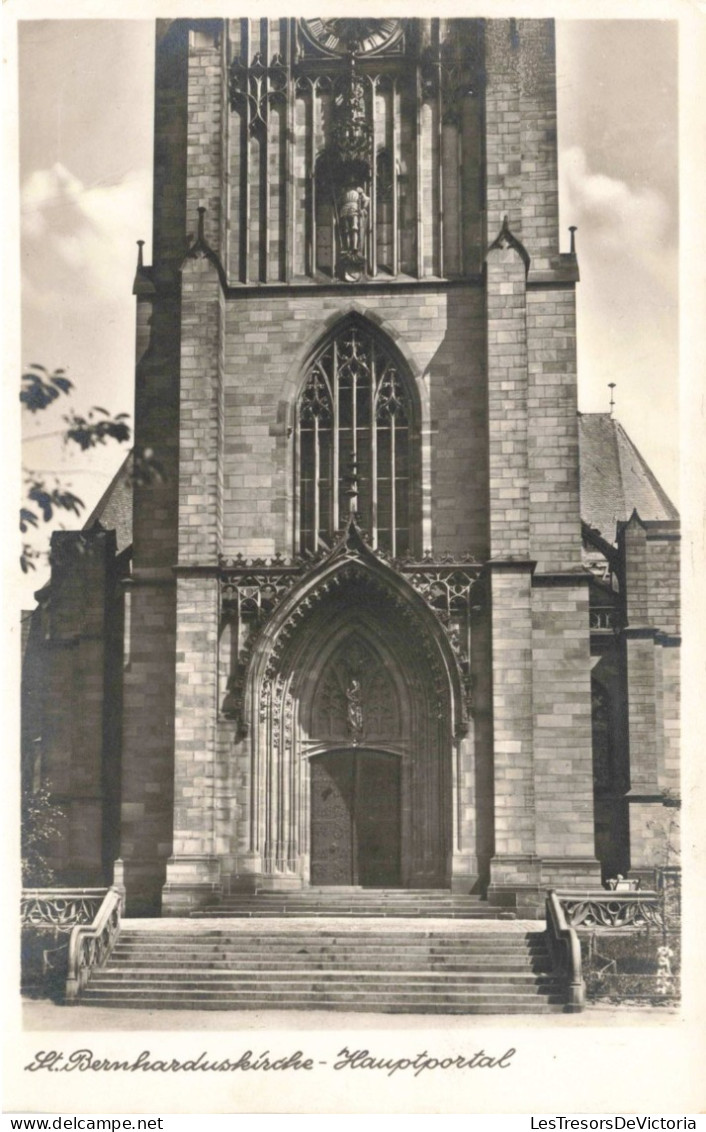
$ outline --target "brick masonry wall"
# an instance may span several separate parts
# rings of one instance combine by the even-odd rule
[[[222,419],[221,414],[221,346],[223,297],[216,269],[208,258],[186,260],[182,274],[182,288],[179,439],[179,501],[178,524],[179,560],[181,564],[192,562],[215,562],[221,545],[222,527],[222,500],[220,476]]]
[[[495,856],[534,855],[536,850],[535,798],[533,741],[531,581],[530,569],[519,565],[515,567],[494,567],[490,581],[492,608],[492,677],[495,843]]]
[[[564,570],[581,566],[581,551],[577,399],[575,294],[572,287],[567,289],[531,288],[527,294],[528,409],[529,422],[528,430],[530,513],[530,550],[539,571]]]
[[[636,517],[622,529],[620,541],[624,561],[627,614],[626,644],[631,784],[633,794],[656,794],[664,790],[677,792],[679,787],[678,758],[679,728],[679,658],[678,637],[679,543],[670,531],[661,532],[642,525]],[[632,814],[635,806],[631,804],[631,845],[644,865],[653,837],[645,823]]]
[[[532,590],[532,647],[535,791],[537,822],[537,852],[544,857],[593,857],[594,849],[592,740],[588,621],[588,586],[584,584],[541,584],[537,577]]]
[[[486,245],[490,244],[500,230],[504,216],[507,216],[511,230],[522,239],[521,117],[520,113],[519,46],[515,20],[487,20],[485,30],[486,73],[487,81],[485,102],[486,204]]]
[[[658,531],[648,530],[646,542],[646,575],[648,594],[649,621],[659,632],[678,635],[680,630],[680,541],[674,537],[661,537]]]
[[[658,788],[658,753],[660,742],[657,727],[657,694],[655,684],[655,665],[654,644],[651,638],[628,638],[627,651],[628,716],[631,777],[631,788],[636,793],[655,793]]]
[[[187,115],[186,219],[187,229],[194,234],[199,205],[205,208],[205,237],[210,246],[220,250],[222,233],[221,218],[224,205],[223,172],[222,115],[228,111],[224,96],[224,44],[217,41],[212,30],[191,30],[189,37]]]
[[[657,650],[661,655],[662,723],[662,755],[660,765],[660,785],[663,790],[679,793],[680,784],[679,760],[680,756],[680,648],[666,645]]]
[[[486,291],[490,537],[491,557],[527,556],[529,552],[529,490],[528,465],[527,358],[525,294],[525,266],[518,253],[512,248],[497,248],[488,253]]]
[[[328,318],[352,309],[349,294],[305,294],[247,296],[227,304],[224,454],[224,554],[291,553],[294,543],[291,520],[294,479],[294,438],[286,436],[286,426],[293,424],[295,403],[304,379],[307,348],[326,335]],[[355,308],[364,312],[367,308],[409,352],[423,377],[417,383],[431,437],[432,544],[438,549],[475,552],[481,558],[487,550],[484,349],[482,294],[478,288],[440,288],[412,295],[389,288],[355,292]]]
[[[625,566],[628,621],[626,648],[632,796],[651,795],[652,800],[630,802],[630,833],[631,867],[634,871],[679,862],[678,810],[657,800],[662,793],[678,795],[680,791],[679,756],[680,651],[679,646],[679,543],[674,531],[645,527],[636,519],[632,519],[620,534]]]
[[[138,301],[140,340],[146,338],[143,322],[148,322],[149,336],[136,370],[135,447],[139,454],[150,448],[161,470],[161,477],[136,477],[133,487],[133,551],[129,601],[131,605],[123,689],[122,797],[120,823],[120,855],[124,863],[129,914],[159,910],[167,858],[171,854],[174,740],[175,588],[172,572],[178,553],[179,458],[179,339],[180,301],[173,282],[160,284],[162,290],[152,301]]]
[[[110,620],[113,597],[115,542],[114,532],[55,532],[52,538],[52,599],[48,611],[38,610],[34,615],[41,629],[32,635],[23,691],[30,712],[23,740],[27,748],[22,754],[33,763],[38,756],[41,776],[63,811],[62,835],[51,848],[51,862],[62,883],[103,884],[104,795],[103,788],[107,664],[105,648],[110,637]]]
[[[177,583],[177,642],[174,751],[175,756],[174,815],[174,855],[211,854],[214,850],[215,752],[217,701],[218,582],[216,577],[180,576]]]
[[[558,199],[555,50],[553,20],[486,20],[485,31],[487,84],[485,114],[486,144],[487,244],[496,237],[506,214],[511,229],[527,248],[534,269],[547,269],[558,252]]]
[[[188,111],[188,31],[184,21],[157,21],[155,101],[153,260],[161,279],[173,279],[185,252],[186,214],[187,117]]]
[[[531,254],[533,269],[547,269],[558,252],[558,223],[559,219],[555,43],[554,20],[521,19],[517,21],[517,35],[520,45],[518,65],[520,77],[520,138],[522,239]]]
[[[672,866],[679,865],[680,824],[680,812],[677,808],[656,803],[632,802],[630,806],[630,845],[631,873],[645,871],[646,886],[653,883],[653,868]]]
[[[179,345],[180,303],[178,297],[172,293],[159,296],[152,301],[138,301],[141,322],[147,308],[149,321],[149,342],[137,365],[135,392],[135,450],[139,454],[151,451],[161,471],[160,478],[136,476],[133,485],[133,565],[135,572],[172,566],[176,559],[177,545],[179,424]]]
[[[124,862],[129,894],[128,913],[158,908],[166,861],[172,849],[174,723],[175,605],[173,584],[143,584],[134,587],[131,594],[131,636],[124,677],[123,756],[121,824],[121,855]]]
[[[625,598],[627,623],[630,628],[650,628],[649,593],[646,534],[644,526],[634,515],[622,530],[620,544],[622,548],[625,580]]]

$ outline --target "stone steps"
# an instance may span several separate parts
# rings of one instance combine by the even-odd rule
[[[138,938],[142,945],[149,936],[156,942],[191,944],[195,942],[213,946],[226,938],[261,944],[266,939],[268,947],[296,940],[323,946],[339,945],[346,942],[365,941],[396,947],[399,941],[414,942],[428,946],[460,947],[464,949],[475,946],[487,952],[490,943],[498,947],[524,947],[529,942],[541,946],[536,933],[523,934],[515,931],[502,934],[487,930],[474,932],[472,926],[465,929],[460,925],[455,931],[435,928],[427,931],[418,918],[408,918],[408,923],[400,928],[365,927],[352,921],[334,929],[328,925],[314,926],[307,923],[272,932],[243,925],[224,926],[214,929],[200,924],[196,926],[192,921],[183,929],[167,928],[168,920],[158,930],[122,929],[118,943]]]
[[[142,993],[117,996],[110,993],[103,996],[95,994],[88,1000],[86,991],[81,1001],[86,1005],[126,1009],[213,1010],[275,1010],[370,1012],[393,1014],[418,1014],[499,1015],[560,1013],[564,1011],[563,1001],[535,1001],[512,999],[487,999],[481,1003],[474,999],[461,1002],[439,1002],[436,997],[429,999],[407,999],[400,997],[393,1002],[371,1004],[369,998],[359,1002],[335,999],[320,995],[304,995],[300,998],[278,996],[276,1002],[259,998],[238,999],[232,1002],[219,995],[212,999],[181,997],[176,1002],[174,997],[160,998]]]
[[[542,987],[528,992],[516,990],[505,992],[500,988],[489,988],[485,991],[421,986],[412,990],[395,988],[386,992],[375,987],[375,1004],[371,1006],[371,988],[329,986],[322,983],[283,990],[283,988],[253,987],[229,991],[221,987],[209,988],[198,986],[186,987],[176,1000],[172,987],[155,985],[146,990],[145,997],[170,1003],[172,1009],[180,1009],[184,1000],[212,1002],[224,1009],[240,1009],[250,1005],[270,1009],[280,1009],[283,1001],[297,1002],[300,1009],[308,1009],[308,1003],[317,1001],[321,998],[329,1002],[356,1003],[361,1010],[365,1005],[368,1011],[385,1012],[387,1007],[418,1002],[435,1002],[439,1008],[447,1004],[498,1005],[502,1003],[532,1007],[537,1003],[541,1005],[563,1005],[563,996],[560,992],[548,993]],[[83,1002],[89,1004],[96,1001],[102,992],[104,1001],[120,998],[121,987],[116,988],[108,986],[85,994]],[[128,988],[126,996],[139,997],[139,988]]]
[[[250,985],[259,990],[281,990],[283,986],[291,990],[317,989],[324,978],[328,989],[385,986],[390,983],[389,972],[362,969],[318,970],[268,972],[245,970],[235,973],[203,971],[189,972],[166,968],[120,969],[113,967],[103,969],[97,979],[102,989],[128,982],[149,982],[151,989],[161,988],[168,989],[177,984],[183,988],[211,990],[220,988],[246,991]],[[463,990],[467,988],[492,986],[499,991],[531,988],[555,990],[559,985],[552,974],[513,972],[507,975],[492,971],[486,975],[465,972],[404,971],[404,978],[408,989],[417,989],[422,986],[445,987]]]
[[[528,943],[520,936],[518,942],[513,942],[513,937],[498,940],[485,931],[477,937],[453,936],[449,938],[425,936],[421,934],[393,933],[386,937],[375,933],[342,933],[328,937],[314,934],[309,931],[295,934],[253,935],[234,931],[230,936],[226,933],[201,937],[196,939],[170,935],[160,932],[133,938],[122,932],[116,947],[127,947],[137,944],[142,948],[149,944],[165,948],[181,948],[196,947],[200,952],[207,948],[216,949],[236,939],[239,952],[245,944],[261,948],[265,939],[269,954],[273,948],[287,950],[295,943],[300,947],[325,952],[340,947],[360,943],[386,950],[396,951],[400,946],[447,952],[454,951],[487,954],[492,945],[494,954],[501,952],[524,952],[529,948],[541,949],[541,943]]]
[[[409,917],[467,919],[514,919],[514,913],[505,908],[490,906],[478,896],[452,893],[447,890],[424,889],[418,890],[389,889],[349,890],[318,890],[306,889],[292,892],[260,892],[253,894],[233,894],[221,897],[217,902],[192,912],[191,917],[197,919],[218,918],[315,917],[340,917],[353,916],[357,918],[394,917]]]
[[[141,929],[132,925],[122,932],[106,967],[95,971],[80,1000],[87,1005],[153,1009],[342,1010],[393,1013],[546,1013],[564,1009],[564,986],[554,977],[542,933],[482,930],[459,926],[426,930],[417,919],[392,931],[358,929],[319,931],[309,924],[264,936],[247,929],[209,928],[203,920],[179,931],[163,926]]]
[[[361,910],[352,906],[326,909],[302,906],[283,905],[278,908],[249,907],[231,908],[216,906],[210,910],[204,909],[189,914],[193,919],[218,918],[268,918],[279,919],[289,917],[313,917],[324,918],[349,916],[361,919],[419,917],[461,920],[515,919],[514,914],[503,911],[477,911],[451,910],[447,908],[431,906],[424,908],[401,908],[383,907]]]

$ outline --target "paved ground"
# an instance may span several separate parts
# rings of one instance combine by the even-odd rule
[[[442,1015],[386,1014],[316,1011],[245,1011],[137,1010],[82,1006],[68,1007],[37,1000],[26,1000],[23,1004],[23,1027],[25,1031],[85,1032],[98,1031],[249,1032],[283,1030],[295,1031],[362,1030],[394,1031],[399,1030],[467,1030],[471,1024],[475,1028],[563,1028],[657,1026],[672,1023],[679,1018],[679,1011],[664,1008],[590,1007],[581,1014],[521,1015],[504,1016],[492,1015]]]

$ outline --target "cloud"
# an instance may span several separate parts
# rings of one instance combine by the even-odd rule
[[[21,225],[24,298],[30,302],[58,302],[80,297],[102,301],[114,299],[129,291],[136,260],[135,240],[149,233],[151,196],[148,171],[133,172],[116,183],[86,186],[64,166],[58,163],[48,169],[35,170],[21,187]]]
[[[560,175],[563,215],[581,230],[579,250],[582,254],[588,247],[603,259],[630,261],[664,281],[665,269],[672,271],[676,265],[676,250],[672,242],[673,220],[668,203],[662,195],[651,188],[636,186],[590,169],[585,152],[581,147],[575,146],[561,152]]]

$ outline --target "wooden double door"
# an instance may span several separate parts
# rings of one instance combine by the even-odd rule
[[[311,840],[311,860],[310,883],[314,885],[359,885],[365,887],[400,887],[401,881],[400,759],[388,753],[348,748],[316,756],[310,762],[311,804],[310,818]]]

